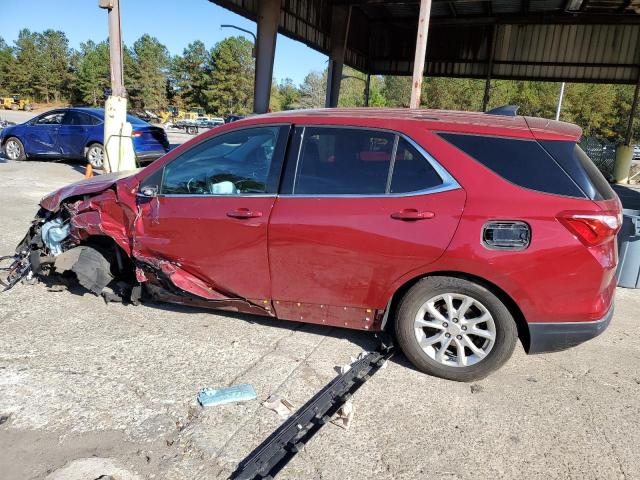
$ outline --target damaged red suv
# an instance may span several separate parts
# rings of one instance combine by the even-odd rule
[[[136,301],[143,295],[153,299],[270,316],[282,319],[378,332],[391,331],[408,359],[421,371],[449,379],[467,381],[482,378],[508,361],[518,338],[529,353],[563,350],[596,336],[606,328],[612,316],[617,256],[615,237],[621,223],[621,206],[617,196],[577,143],[582,133],[577,126],[538,118],[441,111],[377,109],[294,111],[258,116],[220,127],[189,141],[146,168],[135,173],[103,175],[62,188],[41,200],[41,209],[24,241],[17,247],[17,272],[43,275],[74,271],[81,284],[99,295],[107,286]]]

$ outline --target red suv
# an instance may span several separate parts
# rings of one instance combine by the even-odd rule
[[[37,274],[68,270],[75,272],[81,284],[98,294],[108,285],[130,285],[134,302],[143,291],[154,299],[276,317],[280,319],[373,331],[391,331],[409,360],[423,372],[450,379],[466,381],[482,378],[508,360],[519,337],[528,353],[562,350],[601,334],[612,318],[617,256],[615,237],[621,223],[621,206],[617,196],[577,143],[582,131],[574,125],[536,118],[442,111],[378,109],[291,111],[254,117],[220,127],[193,139],[137,173],[103,175],[62,188],[42,200],[42,209],[18,252]]]

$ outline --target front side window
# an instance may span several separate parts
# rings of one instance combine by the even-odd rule
[[[165,167],[160,193],[164,195],[180,194],[201,195],[235,195],[268,193],[268,182],[270,170],[276,148],[280,127],[269,126],[244,129],[219,135],[203,142],[184,153],[172,161]]]
[[[36,125],[60,125],[65,114],[65,112],[55,112],[48,114],[41,117],[36,121]]]

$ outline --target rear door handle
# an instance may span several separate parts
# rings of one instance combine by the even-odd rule
[[[413,221],[429,219],[435,217],[435,213],[430,211],[419,211],[415,209],[405,209],[398,212],[392,213],[391,216],[392,219],[409,221]]]
[[[232,211],[227,212],[226,216],[233,218],[244,219],[253,218],[257,218],[262,216],[262,212],[258,211],[253,211],[247,208],[239,208]]]

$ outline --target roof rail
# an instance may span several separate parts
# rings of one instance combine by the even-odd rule
[[[484,113],[493,115],[512,116],[516,116],[519,106],[515,105],[506,105],[499,107],[495,108]]]

